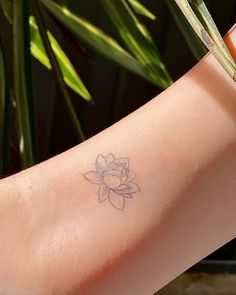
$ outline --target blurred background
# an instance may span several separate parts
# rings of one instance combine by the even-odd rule
[[[74,146],[94,135],[144,104],[165,89],[195,65],[200,58],[206,54],[206,49],[200,42],[184,18],[173,0],[82,0],[78,1],[66,0],[53,1],[49,0],[0,0],[0,165],[1,178],[7,176],[45,160]],[[232,241],[197,264],[157,294],[236,294],[236,242]],[[236,20],[236,0],[219,1],[205,0],[206,4],[222,36],[232,27]]]

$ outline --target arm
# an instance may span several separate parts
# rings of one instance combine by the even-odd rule
[[[18,220],[1,233],[3,237],[13,229],[16,233],[10,251],[9,244],[3,244],[1,248],[8,265],[0,277],[13,281],[15,276],[16,285],[26,289],[30,286],[36,293],[37,287],[44,294],[122,295],[135,294],[152,294],[201,259],[235,237],[236,183],[235,179],[236,163],[235,145],[236,141],[236,85],[221,68],[212,56],[208,55],[170,88],[130,115],[83,143],[49,160],[1,181],[2,196],[9,194],[8,185],[9,181],[15,187],[17,204]],[[236,46],[236,30],[227,38],[232,52]],[[116,191],[121,174],[125,198]],[[106,156],[110,154],[116,158],[127,159],[113,163],[110,155],[105,161],[100,155]],[[123,181],[129,175],[127,167],[134,173],[131,183]],[[15,260],[23,276],[11,269]],[[12,205],[8,205],[7,216],[12,216]],[[103,195],[97,192],[104,182]]]

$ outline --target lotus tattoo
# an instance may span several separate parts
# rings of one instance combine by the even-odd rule
[[[128,158],[115,158],[113,154],[109,153],[106,157],[100,154],[97,156],[95,164],[96,170],[89,171],[84,174],[85,179],[94,184],[99,185],[98,194],[98,198],[99,202],[103,202],[107,200],[111,203],[111,205],[117,209],[122,210],[124,209],[126,198],[132,198],[136,193],[140,192],[140,188],[134,181],[136,176],[133,171],[130,170],[129,166],[129,162]]]

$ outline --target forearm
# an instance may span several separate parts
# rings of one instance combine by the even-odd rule
[[[59,290],[66,290],[63,294],[123,294],[151,294],[196,262],[234,237],[236,222],[234,216],[236,207],[234,174],[236,170],[235,144],[236,140],[236,90],[235,85],[210,54],[192,70],[166,91],[127,117],[80,145],[43,163],[39,164],[12,177],[21,188],[21,198],[25,208],[32,214],[30,226],[33,233],[30,250],[34,263],[40,271],[40,279],[46,290],[53,289],[54,294],[59,294]],[[92,184],[83,175],[89,171],[95,170],[95,160],[99,154],[107,155],[111,153],[117,158],[129,158],[129,167],[136,175],[134,181],[141,189],[125,199],[124,207],[118,209],[113,206],[108,197],[103,202],[99,202],[98,191],[100,185]],[[103,176],[101,183],[108,183]]]

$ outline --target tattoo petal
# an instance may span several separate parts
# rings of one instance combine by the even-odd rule
[[[133,193],[125,193],[123,196],[126,198],[132,198],[133,197]]]
[[[89,171],[86,173],[82,175],[90,182],[96,184],[100,184],[102,183],[102,179],[100,175],[97,171]]]
[[[112,190],[114,191],[114,192],[118,194],[123,196],[123,195],[127,193],[131,187],[129,185],[125,184],[121,184],[120,186]]]
[[[107,165],[106,160],[103,155],[99,154],[96,159],[96,163],[95,163],[97,171],[102,175],[107,168]]]
[[[115,158],[110,152],[106,157],[106,161],[108,166],[115,160]]]
[[[126,173],[122,172],[121,178],[121,182],[122,184],[126,183],[128,177]]]
[[[119,187],[120,183],[121,185],[120,175],[122,174],[118,173],[116,174],[105,174],[103,178],[104,183],[110,188],[114,188]]]
[[[129,182],[128,184],[130,188],[125,191],[125,193],[129,193],[127,194],[133,193],[140,192],[140,188],[139,187],[136,183],[133,182]]]
[[[136,175],[133,171],[129,170],[128,169],[128,174],[127,178],[125,182],[128,184],[130,181],[135,180],[133,179],[137,176]]]
[[[111,205],[120,210],[123,210],[124,208],[125,203],[125,199],[124,197],[119,195],[112,191],[110,191],[109,198]]]
[[[122,166],[120,170],[118,166],[117,170],[115,167],[115,169],[107,170],[105,174],[106,175],[104,176],[109,175],[115,176],[121,178],[122,172]]]
[[[127,158],[120,158],[118,159],[117,159],[112,162],[112,167],[113,165],[117,166],[120,166],[127,169],[129,166],[129,162]]]
[[[104,201],[109,197],[110,190],[104,183],[99,187],[99,191],[98,194],[99,194],[98,198],[99,202],[103,202]]]

